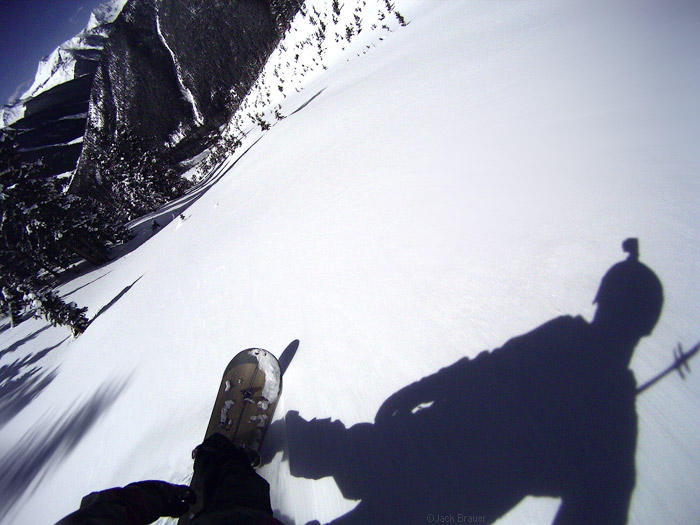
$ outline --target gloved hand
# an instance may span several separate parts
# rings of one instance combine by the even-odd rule
[[[121,489],[120,499],[126,504],[134,523],[150,523],[161,516],[176,517],[183,516],[196,501],[196,494],[189,486],[171,484],[163,481],[151,480],[132,483]]]

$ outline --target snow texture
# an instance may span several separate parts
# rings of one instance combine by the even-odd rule
[[[114,22],[128,0],[112,0],[102,4],[93,10],[86,28],[87,32],[88,31],[102,25]]]
[[[16,104],[2,106],[0,109],[0,128],[3,128],[23,118],[25,113],[26,107],[23,103],[18,103]]]
[[[253,350],[249,352],[257,359],[259,368],[265,375],[265,383],[261,396],[271,403],[276,403],[280,389],[281,376],[281,372],[277,362],[267,351]]]
[[[669,364],[675,344],[693,345],[699,340],[700,152],[700,39],[698,3],[640,1],[420,2],[395,2],[409,26],[383,33],[363,31],[346,50],[340,49],[293,93],[272,102],[285,117],[265,133],[240,121],[245,141],[192,194],[133,224],[139,246],[101,268],[83,271],[60,287],[61,296],[100,313],[81,337],[71,340],[68,330],[30,319],[12,330],[5,319],[0,332],[0,506],[2,523],[50,524],[76,509],[86,493],[143,479],[187,483],[192,469],[190,453],[203,437],[223,367],[241,349],[258,345],[276,353],[298,338],[298,351],[284,374],[284,389],[261,454],[267,459],[259,472],[270,482],[275,515],[285,523],[329,522],[353,510],[359,501],[342,493],[334,477],[294,477],[290,466],[302,446],[286,423],[294,418],[340,421],[345,427],[372,422],[379,407],[392,393],[465,357],[474,357],[565,313],[592,318],[592,300],[605,270],[623,258],[619,243],[631,235],[640,238],[641,258],[664,282],[665,302],[659,325],[638,346],[630,364],[639,385]],[[700,377],[695,371],[685,381],[670,375],[638,398],[637,478],[628,523],[697,523],[700,476]],[[499,524],[550,523],[560,501],[529,496],[499,520]],[[443,473],[442,488],[450,488],[449,458],[426,467]],[[385,476],[395,468],[389,460],[378,467]],[[154,217],[163,226],[154,234],[148,226]],[[173,220],[187,207],[188,221]]]

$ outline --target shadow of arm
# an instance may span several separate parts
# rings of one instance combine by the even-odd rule
[[[483,352],[473,360],[464,358],[449,366],[442,369],[437,372],[403,388],[390,396],[380,407],[375,417],[375,423],[379,424],[387,422],[393,417],[407,416],[422,405],[436,402],[442,400],[448,400],[453,396],[458,395],[455,390],[458,386],[463,384],[470,370],[487,352]]]

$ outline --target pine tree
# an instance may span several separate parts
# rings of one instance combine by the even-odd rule
[[[51,291],[51,279],[59,276],[58,272],[74,262],[77,254],[99,265],[109,260],[106,244],[108,239],[125,240],[126,230],[105,225],[104,217],[95,209],[64,193],[62,185],[58,179],[41,175],[40,163],[27,164],[20,161],[16,144],[10,131],[4,130],[0,135],[0,311],[10,316],[13,326],[19,321],[23,309],[34,306],[35,312],[55,324],[69,325],[75,334],[81,333],[87,326],[86,308],[79,308],[73,303],[67,304]]]
[[[88,310],[87,307],[79,308],[74,302],[68,303],[64,302],[60,297],[50,290],[44,289],[42,293],[31,292],[27,294],[27,298],[32,301],[32,305],[38,313],[54,325],[65,325],[70,327],[74,336],[77,336],[84,332],[89,324],[89,321],[85,314]]]
[[[142,216],[153,211],[170,201],[181,196],[194,184],[182,177],[173,169],[168,167],[174,163],[165,152],[144,149],[137,138],[132,136],[127,132],[119,139],[119,144],[127,144],[128,155],[117,155],[116,145],[96,162],[96,170],[99,175],[105,194],[110,197],[102,204],[111,208],[113,217],[113,223],[120,224]]]

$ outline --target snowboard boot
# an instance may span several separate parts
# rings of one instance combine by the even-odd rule
[[[251,447],[247,445],[238,443],[234,443],[235,446],[246,455],[247,458],[250,465],[255,469],[259,468],[261,465],[261,457],[258,451]]]
[[[261,466],[261,457],[258,451],[251,447],[244,444],[233,442],[221,434],[216,433],[209,437],[204,442],[193,449],[192,453],[192,457],[195,461],[199,458],[201,462],[206,462],[209,457],[228,452],[228,454],[237,452],[244,455],[249,465],[255,469]]]
[[[194,449],[194,473],[191,486],[201,495],[202,506],[197,511],[204,509],[208,512],[214,512],[224,508],[241,507],[258,511],[270,516],[272,515],[269,496],[269,483],[256,472],[251,463],[259,462],[259,456],[255,450],[234,443],[222,434],[216,433],[206,438],[203,443]]]

